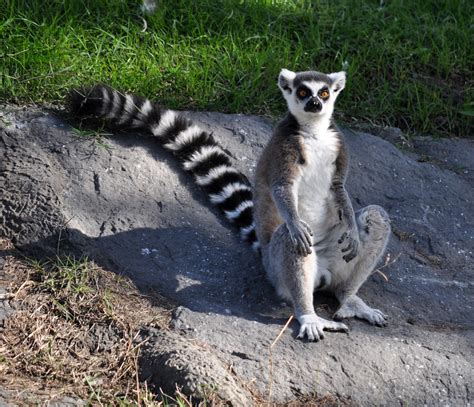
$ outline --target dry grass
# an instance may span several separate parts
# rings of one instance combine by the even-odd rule
[[[10,255],[6,260],[0,285],[9,287],[10,299],[16,311],[5,323],[0,333],[0,384],[21,403],[55,400],[65,396],[71,396],[95,405],[126,404],[154,405],[152,393],[139,381],[137,359],[140,349],[140,326],[167,327],[169,322],[169,310],[152,307],[147,299],[140,295],[130,281],[100,268],[86,259],[77,260],[70,257],[58,258],[46,263],[24,262]]]
[[[277,404],[273,407],[337,407],[347,407],[352,405],[349,401],[337,399],[332,396],[325,396],[309,395],[307,396],[303,396],[293,401],[283,404]]]
[[[167,301],[154,295],[153,306],[147,298],[140,294],[130,280],[105,270],[85,258],[59,257],[46,262],[40,262],[22,259],[14,255],[8,255],[0,272],[0,287],[6,287],[6,292],[0,295],[0,301],[8,301],[14,311],[0,328],[0,385],[9,402],[20,405],[46,405],[53,401],[64,401],[65,397],[84,401],[87,405],[190,406],[224,406],[229,404],[220,398],[213,389],[195,396],[183,394],[177,386],[174,394],[153,394],[139,378],[138,356],[144,340],[140,334],[140,329],[145,326],[166,329],[169,325],[171,307]],[[255,392],[251,384],[240,383],[251,393],[255,406],[316,406],[321,407],[349,405],[334,397],[305,396],[284,404],[278,404],[271,401],[271,393],[265,397]],[[14,254],[14,246],[7,240],[0,238],[0,251],[9,251]],[[290,319],[274,343],[280,338]]]

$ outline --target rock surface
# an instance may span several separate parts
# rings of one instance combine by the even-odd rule
[[[238,405],[250,404],[254,394],[281,402],[305,393],[331,394],[364,405],[469,405],[473,395],[474,291],[474,143],[468,140],[416,138],[411,149],[402,151],[381,137],[344,130],[351,157],[351,171],[347,185],[356,209],[373,203],[383,206],[391,215],[393,230],[387,260],[362,288],[360,294],[370,304],[391,315],[388,328],[375,328],[359,320],[349,320],[350,334],[330,333],[319,344],[296,340],[297,324],[293,321],[270,352],[270,348],[292,311],[278,299],[266,279],[258,258],[239,241],[236,233],[210,204],[191,178],[152,139],[129,133],[102,138],[100,142],[74,133],[62,117],[40,108],[21,109],[3,106],[0,111],[0,234],[13,240],[19,248],[28,252],[53,253],[59,248],[84,253],[115,272],[129,275],[145,294],[160,293],[178,302],[170,334],[149,331],[149,340],[141,360],[144,376],[163,387],[179,380],[191,390],[202,384],[216,384],[221,396]],[[272,124],[263,118],[194,112],[193,117],[213,132],[241,170],[251,178],[256,159],[271,133]],[[330,317],[338,305],[332,297],[319,296],[316,300],[320,315]]]

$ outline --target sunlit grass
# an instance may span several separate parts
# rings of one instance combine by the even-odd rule
[[[338,107],[344,121],[355,119],[398,126],[411,131],[468,136],[472,129],[473,78],[470,69],[474,64],[473,50],[474,2],[460,0],[440,2],[433,0],[420,2],[397,0],[387,2],[346,0],[324,1],[229,1],[159,1],[156,14],[146,17],[147,28],[145,32],[138,1],[81,1],[77,0],[49,1],[4,0],[0,13],[0,98],[7,101],[26,102],[60,101],[70,87],[99,81],[156,99],[172,108],[210,110],[280,116],[285,107],[276,85],[277,72],[283,67],[295,70],[315,69],[326,72],[347,69],[349,80]]]

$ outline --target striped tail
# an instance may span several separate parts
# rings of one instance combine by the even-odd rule
[[[132,127],[143,130],[156,137],[165,148],[173,153],[185,170],[193,174],[197,184],[204,188],[208,194],[210,201],[223,211],[228,220],[239,228],[242,239],[252,245],[255,250],[259,248],[253,220],[253,207],[251,186],[247,178],[232,166],[228,157],[210,133],[203,130],[180,113],[162,108],[146,99],[135,95],[123,94],[109,87],[101,85],[97,85],[90,88],[75,89],[70,92],[67,99],[67,104],[70,111],[78,117],[92,117],[104,119],[110,124],[117,127],[128,128]]]

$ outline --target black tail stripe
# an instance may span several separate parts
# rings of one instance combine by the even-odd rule
[[[223,153],[219,152],[214,152],[208,156],[205,160],[200,162],[194,167],[192,171],[197,175],[207,175],[211,169],[215,168],[222,165],[231,166],[229,158]]]
[[[251,190],[237,190],[224,201],[216,205],[223,210],[231,211],[237,208],[242,202],[252,200],[252,194]]]
[[[233,222],[238,226],[241,228],[244,228],[249,226],[252,225],[253,221],[253,207],[247,207],[241,212],[237,218],[234,218]]]
[[[102,94],[100,89],[90,89],[88,90],[84,89],[84,99],[82,102],[81,107],[85,113],[92,116],[96,116],[102,106]]]
[[[144,103],[145,99],[139,96],[132,95],[133,105],[129,114],[129,118],[127,122],[129,126],[133,121],[134,120],[138,118],[137,116],[140,111],[140,110]]]
[[[210,194],[216,194],[222,191],[225,186],[235,182],[246,183],[246,180],[241,174],[233,172],[225,172],[218,177],[214,179],[211,183],[206,186],[205,187],[206,192]]]
[[[181,131],[185,130],[191,126],[191,122],[188,119],[181,115],[177,115],[174,120],[173,124],[166,129],[159,137],[163,144],[169,143],[174,141],[176,137]]]
[[[200,147],[205,146],[218,146],[215,142],[209,138],[207,133],[203,132],[197,136],[187,143],[183,144],[181,148],[177,151],[177,155],[178,155],[180,159],[185,160],[189,159],[191,155],[195,153]]]
[[[94,88],[86,89],[88,88],[80,88],[72,91],[68,96],[67,102],[71,111],[81,116],[96,116],[100,110],[102,106],[101,99],[101,93]]]
[[[250,243],[256,242],[257,240],[257,238],[256,233],[254,228],[245,238],[244,240]]]
[[[119,92],[120,98],[120,107],[118,111],[119,113],[116,117],[116,119],[115,119],[117,122],[122,120],[127,114],[126,109],[125,111],[126,98],[124,94]]]
[[[150,129],[155,125],[159,124],[160,120],[161,120],[162,112],[160,108],[157,104],[152,104],[152,109],[148,114],[144,121],[144,124],[145,128]]]

